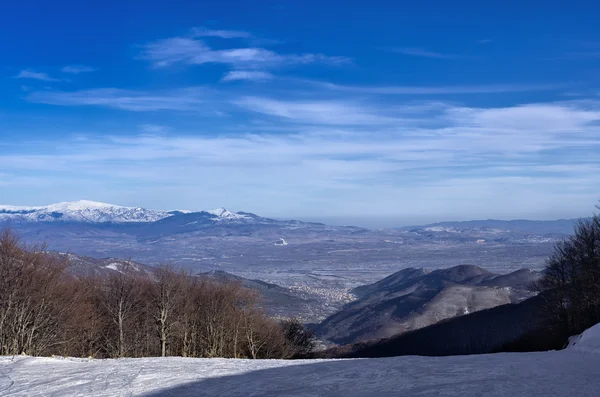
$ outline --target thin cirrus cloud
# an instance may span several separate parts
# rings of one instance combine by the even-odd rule
[[[373,106],[367,103],[361,103],[348,100],[309,100],[301,101],[252,96],[228,97],[222,93],[218,93],[203,87],[189,87],[184,89],[153,92],[137,90],[126,90],[111,88],[74,91],[35,91],[24,97],[30,102],[61,106],[94,106],[136,112],[163,111],[180,111],[200,113],[210,108],[214,109],[225,106],[231,106],[264,116],[283,118],[295,123],[334,125],[373,125],[398,122],[391,114],[384,114],[381,106]]]
[[[235,30],[211,29],[204,27],[197,27],[191,29],[189,36],[193,38],[206,37],[224,39],[241,39],[256,45],[261,45],[280,44],[282,41],[259,37],[247,31]]]
[[[366,94],[399,95],[442,95],[465,94],[500,93],[522,92],[535,91],[545,91],[561,89],[568,87],[568,84],[509,84],[475,85],[448,86],[362,86],[342,85],[319,81],[305,80],[301,80],[302,82],[328,89],[333,91]]]
[[[55,82],[60,81],[60,79],[54,78],[45,73],[39,72],[34,71],[30,69],[25,69],[20,71],[18,75],[15,76],[15,78],[20,79],[31,79],[49,82]]]
[[[355,121],[362,125],[369,120],[394,120],[391,116],[370,116],[364,103],[359,103],[348,98],[318,101],[287,101],[274,98],[264,98],[233,93],[224,90],[218,91],[200,85],[176,89],[156,91],[130,90],[110,88],[87,89],[75,91],[59,91],[55,90],[33,91],[29,88],[23,98],[30,102],[61,106],[92,106],[139,112],[164,110],[177,111],[197,111],[210,105],[217,107],[224,101],[241,108],[268,115],[298,119],[300,115],[323,119],[330,124],[336,124],[338,119],[347,125]],[[314,95],[338,96],[350,94],[391,95],[405,96],[414,95],[442,95],[519,92],[553,90],[566,87],[562,85],[485,85],[463,86],[353,86],[333,84],[319,81],[278,78],[267,72],[254,70],[236,71],[229,71],[222,79],[223,82],[241,81],[274,81],[279,85],[284,81],[318,89],[313,91]]]
[[[67,65],[61,69],[61,72],[65,73],[76,74],[92,72],[99,70],[96,68],[84,65]]]
[[[264,81],[269,80],[275,77],[270,73],[262,71],[250,70],[251,71],[239,70],[233,70],[235,71],[230,71],[223,76],[222,81],[238,81],[242,80],[249,81]]]
[[[436,52],[421,48],[397,47],[389,47],[384,50],[392,52],[410,56],[430,58],[447,59],[457,58],[459,56],[455,55]]]
[[[62,106],[96,106],[137,112],[166,110],[177,111],[189,111],[198,110],[206,101],[207,89],[196,87],[188,87],[188,88],[156,92],[151,92],[110,88],[92,89],[76,91],[36,91],[24,97],[31,102]]]
[[[191,30],[191,35],[194,37],[216,37],[224,39],[228,39],[243,38],[248,39],[254,36],[248,32],[236,30],[230,30],[210,29],[202,27],[198,27]]]
[[[247,98],[243,105],[277,117],[281,126],[303,122],[294,133],[266,133],[260,128],[235,135],[217,136],[166,131],[162,126],[143,126],[144,135],[94,137],[88,140],[66,140],[59,145],[28,145],[0,155],[0,167],[7,176],[2,178],[8,185],[30,183],[11,176],[35,171],[44,177],[51,176],[58,188],[84,189],[91,192],[113,186],[135,184],[141,204],[146,196],[175,207],[192,208],[224,204],[231,197],[244,196],[246,208],[271,215],[277,200],[293,198],[290,210],[307,212],[311,203],[325,203],[347,192],[353,200],[340,200],[339,207],[305,215],[344,215],[360,213],[366,216],[383,216],[390,207],[400,215],[410,215],[414,208],[431,207],[431,212],[456,210],[458,215],[473,215],[474,208],[483,215],[491,203],[500,209],[519,208],[536,213],[535,205],[563,203],[565,212],[571,204],[586,205],[596,200],[600,171],[595,155],[600,149],[600,102],[579,102],[533,103],[516,106],[485,108],[458,106],[450,104],[425,111],[422,115],[437,121],[435,125],[405,120],[397,115],[394,122],[383,122],[391,109],[363,103],[361,120],[350,125],[336,124],[320,117],[312,110],[325,107],[335,115],[339,102],[273,101]],[[445,196],[444,207],[435,200]],[[362,130],[360,122],[371,127]],[[198,196],[207,201],[198,203]]]
[[[268,68],[280,66],[319,63],[337,65],[349,63],[351,59],[341,56],[329,56],[322,54],[309,53],[301,54],[281,54],[261,47],[238,47],[223,49],[214,49],[207,45],[204,41],[189,37],[173,37],[149,43],[144,46],[138,58],[151,62],[154,66],[159,68],[177,65],[199,65],[212,63],[229,65],[239,69],[245,68],[247,69]]]
[[[369,125],[386,124],[398,122],[397,118],[374,109],[369,105],[357,103],[353,103],[349,101],[327,100],[300,101],[296,100],[280,100],[269,98],[246,96],[232,102],[236,105],[257,113],[281,118],[300,123],[330,125]]]
[[[147,134],[162,134],[167,132],[171,129],[168,127],[163,125],[151,124],[144,124],[139,126],[141,131]]]

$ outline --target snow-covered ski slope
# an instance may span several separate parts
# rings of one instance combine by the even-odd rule
[[[140,359],[96,360],[64,358],[0,357],[0,396],[45,396],[149,396],[153,397],[242,396],[404,396],[448,396],[471,397],[489,396],[532,397],[563,396],[575,397],[600,396],[600,354],[597,348],[600,340],[600,324],[589,330],[570,347],[562,351],[535,353],[519,353],[433,358],[413,356],[381,359],[337,360],[305,360],[299,361],[162,358]]]

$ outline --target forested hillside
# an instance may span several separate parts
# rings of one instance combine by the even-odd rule
[[[291,357],[309,350],[312,345],[311,336],[297,321],[291,320],[280,323],[268,317],[258,304],[258,293],[245,288],[240,283],[211,280],[206,277],[195,277],[170,267],[161,267],[153,272],[150,278],[146,272],[115,271],[105,275],[75,275],[69,271],[67,257],[46,252],[43,246],[28,246],[20,242],[15,234],[6,230],[0,234],[0,355],[60,355],[86,357],[140,357],[173,355],[189,357],[278,358]]]

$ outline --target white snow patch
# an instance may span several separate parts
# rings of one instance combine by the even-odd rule
[[[218,220],[236,220],[249,218],[246,215],[238,214],[230,211],[222,207],[214,210],[210,210],[204,211],[210,214],[214,215],[218,217]]]
[[[588,329],[581,334],[574,336],[569,339],[568,349],[577,351],[581,352],[596,353],[600,353],[600,322],[594,326]]]
[[[111,263],[107,265],[106,264],[105,268],[117,271],[121,270],[120,269],[121,264],[117,263]]]
[[[288,243],[285,239],[281,238],[280,237],[280,242],[275,243],[276,246],[287,246],[288,244]]]
[[[452,227],[434,226],[430,226],[432,227],[427,227],[422,230],[434,232],[440,232],[457,233],[461,231],[457,229]]]

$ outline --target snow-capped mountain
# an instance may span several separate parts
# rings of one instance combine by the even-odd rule
[[[175,211],[153,210],[137,207],[127,207],[86,200],[58,203],[45,206],[16,206],[0,205],[0,221],[37,222],[72,222],[95,223],[145,223],[158,221],[176,214],[189,214],[191,211]],[[240,220],[248,218],[248,215],[234,213],[223,208],[203,212],[216,222],[230,220]]]
[[[237,220],[248,219],[251,217],[246,214],[240,213],[235,213],[228,210],[222,207],[217,209],[204,211],[202,212],[206,212],[217,217],[215,220],[219,221],[226,220]]]
[[[127,207],[85,200],[79,201],[58,203],[45,206],[35,206],[31,207],[21,206],[6,206],[0,205],[0,220],[28,221],[39,222],[59,221],[66,222],[105,223],[153,222],[164,218],[170,216],[169,211],[164,211],[150,210],[138,207]]]

